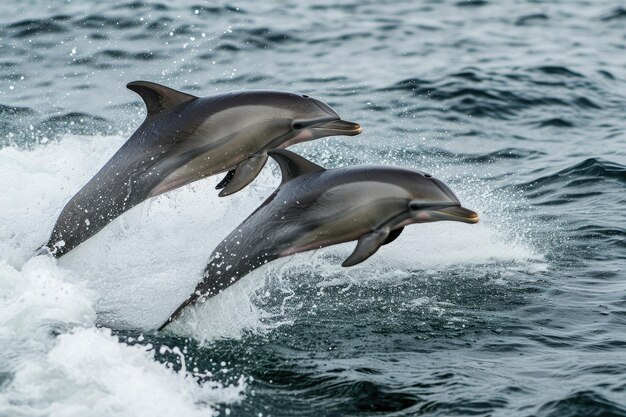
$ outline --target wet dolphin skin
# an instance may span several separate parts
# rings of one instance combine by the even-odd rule
[[[286,92],[254,90],[228,93],[209,97],[197,97],[150,82],[139,81],[128,84],[128,88],[138,93],[143,99],[147,108],[147,118],[134,134],[90,181],[76,193],[63,209],[55,224],[50,239],[41,251],[60,257],[99,231],[121,214],[145,200],[203,178],[229,171],[219,186],[221,196],[229,195],[242,189],[256,177],[267,161],[267,151],[274,148],[283,148],[296,143],[332,135],[357,135],[362,131],[358,124],[345,121],[328,105],[311,97]]]
[[[480,217],[474,212],[463,207],[452,191],[442,182],[425,173],[411,169],[389,166],[356,166],[327,170],[289,151],[276,150],[268,152],[280,165],[283,177],[283,183],[265,202],[216,247],[204,272],[203,278],[194,291],[175,311],[159,329],[162,329],[181,313],[184,308],[199,299],[214,296],[253,270],[277,258],[353,240],[358,241],[353,253],[342,263],[345,267],[355,265],[369,258],[383,245],[390,243],[398,237],[406,225],[447,220],[468,223],[477,223]]]

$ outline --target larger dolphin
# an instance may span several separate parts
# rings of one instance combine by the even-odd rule
[[[60,257],[96,233],[121,214],[145,200],[208,176],[229,171],[217,188],[223,188],[219,195],[224,196],[237,192],[251,182],[265,165],[269,149],[286,147],[299,142],[332,135],[356,135],[362,131],[358,124],[341,120],[338,114],[326,104],[309,96],[275,91],[247,91],[227,93],[209,97],[196,97],[152,82],[138,81],[127,84],[128,88],[138,93],[143,99],[147,108],[147,118],[130,138],[93,178],[70,200],[61,212],[48,242],[42,249],[56,257]]]
[[[268,152],[278,163],[282,171],[283,181],[276,191],[253,213],[216,247],[204,272],[203,278],[194,291],[174,312],[158,330],[162,329],[181,313],[184,308],[198,300],[214,296],[253,270],[272,260],[305,251],[354,240],[358,241],[353,253],[342,263],[344,267],[353,266],[369,258],[382,246],[395,240],[408,224],[448,220],[477,224],[479,217],[475,212],[462,207],[457,197],[444,183],[421,171],[389,166],[358,166],[327,170],[285,149]]]

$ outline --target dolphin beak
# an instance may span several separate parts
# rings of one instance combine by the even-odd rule
[[[356,123],[342,120],[331,120],[333,121],[324,122],[311,127],[314,131],[323,132],[324,136],[333,135],[343,135],[352,136],[360,134],[363,131],[360,125]]]
[[[448,220],[469,223],[474,224],[479,222],[479,215],[473,211],[460,206],[453,206],[433,210],[440,218],[440,220]]]

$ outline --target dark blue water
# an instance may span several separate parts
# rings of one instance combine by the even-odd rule
[[[469,0],[237,3],[186,1],[178,3],[30,1],[0,3],[0,416],[239,415],[243,416],[344,415],[513,416],[626,416],[626,7],[618,1]],[[194,286],[211,250],[279,184],[277,168],[269,166],[249,189],[223,200],[212,190],[218,178],[201,181],[133,209],[59,262],[32,258],[32,251],[45,241],[62,206],[124,142],[145,116],[142,101],[123,86],[136,78],[160,82],[197,95],[252,88],[287,90],[311,95],[330,103],[344,118],[362,123],[364,134],[349,138],[327,138],[292,148],[328,167],[362,163],[397,164],[426,170],[451,185],[465,205],[481,214],[478,226],[446,223],[413,226],[364,265],[344,270],[339,265],[353,247],[349,244],[300,255],[258,271],[193,312],[172,334],[157,334],[153,330]]]

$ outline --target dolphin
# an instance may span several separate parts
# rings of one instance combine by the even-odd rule
[[[363,262],[371,256],[383,245],[390,243],[400,235],[404,227],[411,224],[448,220],[476,224],[479,220],[478,214],[461,206],[458,198],[444,183],[428,174],[416,170],[390,166],[355,166],[333,169],[325,169],[289,151],[277,149],[267,153],[280,165],[283,180],[275,192],[215,248],[205,269],[202,280],[191,294],[158,329],[162,330],[190,304],[216,295],[253,270],[276,259],[297,253],[355,240],[359,241],[353,252],[341,265],[347,267]]]
[[[147,108],[147,117],[138,129],[104,166],[64,207],[54,227],[49,242],[38,251],[60,257],[98,232],[118,216],[147,199],[164,193],[205,177],[225,172],[229,172],[216,188],[221,190],[218,196],[226,196],[241,190],[256,177],[267,161],[267,151],[274,148],[283,148],[300,142],[333,135],[356,135],[362,132],[358,124],[342,120],[328,104],[308,96],[285,92],[256,90],[227,93],[209,97],[198,97],[147,81],[134,81],[126,86],[141,96]]]

